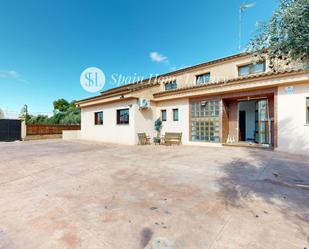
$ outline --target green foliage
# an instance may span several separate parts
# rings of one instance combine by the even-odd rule
[[[62,98],[63,99],[59,99],[53,102],[54,110],[56,112],[66,112],[70,106],[70,103],[66,100]]]
[[[80,110],[74,106],[75,107],[70,107],[65,113],[64,117],[60,119],[60,124],[80,124],[81,119],[80,114]]]
[[[46,115],[39,115],[35,116],[31,115],[28,115],[27,119],[27,123],[30,124],[63,124],[65,125],[80,124],[81,119],[80,116],[80,111],[75,105],[75,101],[69,102],[64,99],[60,99],[53,102],[54,108],[54,115],[50,117]]]
[[[55,124],[60,124],[63,118],[64,119],[66,115],[67,114],[60,112],[55,114],[50,118],[50,123]]]
[[[27,119],[27,123],[30,124],[48,124],[49,117],[46,115],[36,115],[38,116],[29,115],[29,117]]]
[[[29,123],[29,120],[33,117],[35,116],[31,115],[24,113],[24,114],[19,116],[19,119],[20,117],[23,121],[24,119],[26,123]]]
[[[60,124],[68,125],[69,124],[80,124],[81,119],[80,116],[81,115],[75,115],[74,113],[70,113],[67,115],[62,119],[61,118]]]
[[[157,135],[159,138],[160,134],[160,133],[162,129],[162,122],[160,118],[156,119],[154,124],[154,128],[157,132]]]
[[[249,48],[252,51],[256,52],[256,56],[261,57],[266,50],[270,61],[270,68],[277,71],[280,67],[284,67],[292,65],[300,65],[305,68],[308,68],[309,64],[309,0],[280,0],[280,5],[277,11],[276,10],[269,22],[262,25],[256,36],[251,40]]]

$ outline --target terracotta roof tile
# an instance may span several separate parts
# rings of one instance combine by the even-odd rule
[[[156,96],[169,95],[178,92],[184,91],[186,90],[202,88],[206,88],[210,86],[218,85],[218,86],[236,82],[239,81],[251,80],[252,79],[261,78],[271,76],[280,75],[292,73],[303,72],[309,72],[309,70],[299,69],[288,69],[290,70],[286,70],[274,72],[272,71],[263,73],[255,74],[244,76],[239,77],[227,80],[212,82],[197,85],[193,85],[171,90],[163,91],[154,94],[155,98]]]
[[[234,59],[252,54],[248,52],[244,52],[242,53],[236,54],[218,59],[217,59],[199,64],[191,66],[174,71],[162,74],[157,76],[157,78],[175,75],[185,72],[193,70],[199,68],[215,64]],[[131,83],[121,86],[117,87],[104,91],[101,92],[101,95],[105,95],[123,90],[130,89],[128,88],[133,87],[136,85],[141,85],[149,83],[152,80],[148,78],[141,81]]]

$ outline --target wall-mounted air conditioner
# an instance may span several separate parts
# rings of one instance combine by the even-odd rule
[[[139,98],[138,103],[139,109],[148,109],[150,106],[150,100],[143,98]]]

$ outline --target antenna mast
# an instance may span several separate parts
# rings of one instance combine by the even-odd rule
[[[242,48],[242,21],[243,17],[242,19],[242,14],[245,9],[251,8],[255,6],[255,3],[242,3],[241,5],[240,3],[239,12],[239,42],[238,47],[240,51]]]
[[[239,42],[238,49],[241,50],[241,46],[242,30],[242,10],[243,12],[242,7],[242,5],[240,5],[239,12]]]

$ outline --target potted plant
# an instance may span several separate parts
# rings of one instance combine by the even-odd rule
[[[160,144],[161,140],[160,135],[162,128],[162,122],[160,118],[159,118],[155,120],[154,127],[157,132],[157,136],[155,137],[154,138],[154,143],[157,144],[157,143]]]

